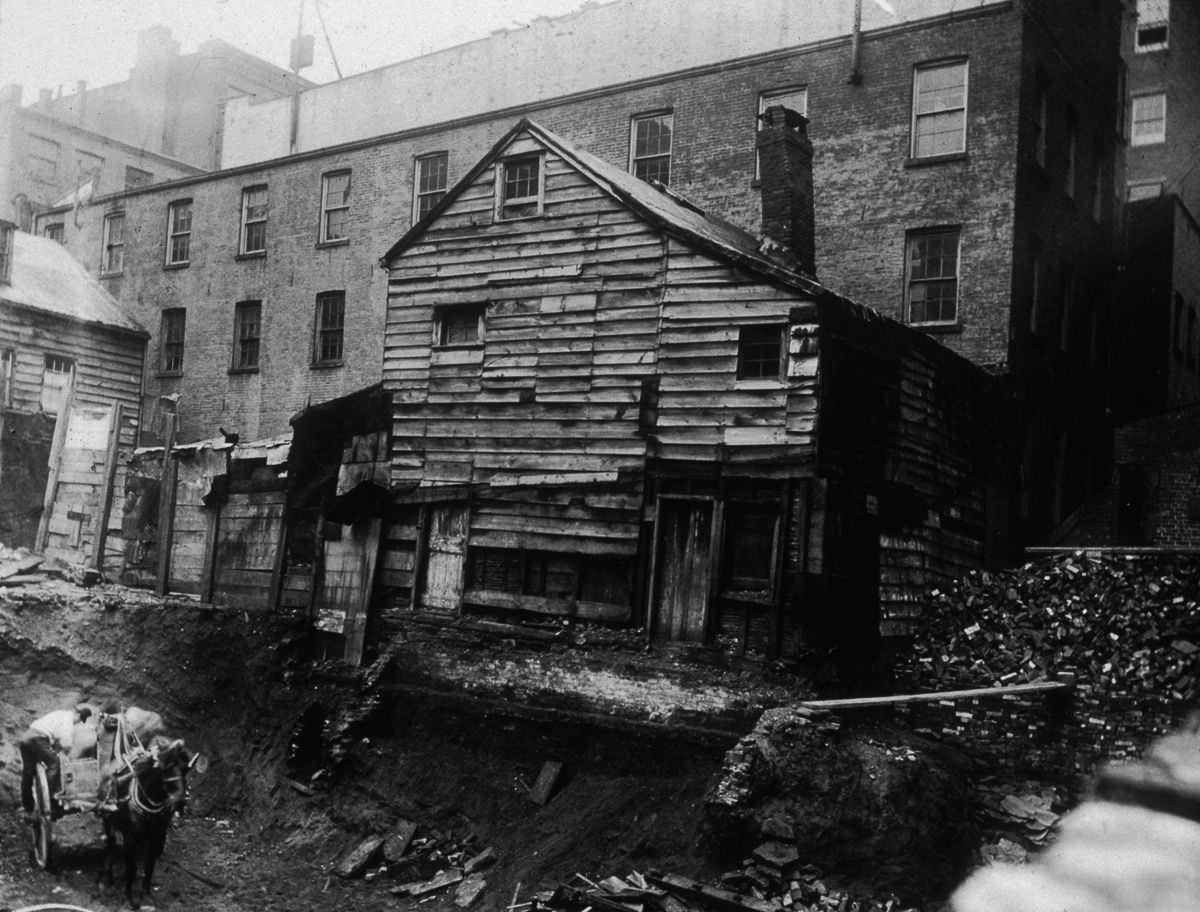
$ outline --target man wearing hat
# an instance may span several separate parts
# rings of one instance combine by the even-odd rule
[[[70,752],[74,743],[76,723],[86,723],[92,713],[91,707],[85,704],[79,704],[73,709],[55,710],[35,720],[17,743],[22,762],[21,796],[23,809],[27,816],[35,809],[33,790],[37,762],[46,764],[51,795],[60,791],[60,772],[59,752]]]

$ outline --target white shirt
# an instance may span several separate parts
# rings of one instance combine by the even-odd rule
[[[76,714],[74,710],[55,710],[36,720],[29,726],[32,730],[44,735],[50,739],[52,747],[57,750],[69,750],[73,742]]]

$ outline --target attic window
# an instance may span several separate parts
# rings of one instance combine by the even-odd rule
[[[1169,44],[1169,0],[1137,0],[1136,8],[1137,20],[1135,43],[1135,52],[1140,53],[1167,49]]]
[[[542,158],[540,154],[520,156],[502,161],[497,172],[497,220],[509,220],[536,217],[542,213],[544,187]]]

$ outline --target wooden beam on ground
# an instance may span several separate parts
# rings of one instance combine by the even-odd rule
[[[1061,692],[1073,689],[1074,683],[1060,680],[1013,685],[937,692],[825,700],[805,701],[798,705],[815,709],[838,710],[885,707],[916,703],[935,702],[1003,696]]]

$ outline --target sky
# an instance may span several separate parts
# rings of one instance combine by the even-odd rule
[[[579,8],[584,0],[318,0],[333,52],[331,56],[314,0],[0,0],[0,87],[15,83],[24,86],[23,103],[34,101],[42,87],[72,95],[79,79],[95,87],[125,80],[136,56],[136,33],[154,24],[167,25],[185,53],[193,51],[204,41],[216,37],[282,67],[289,67],[289,44],[297,32],[302,4],[304,31],[315,36],[314,64],[300,75],[320,84],[337,79],[334,56],[344,77],[488,35],[493,30],[517,27],[540,15],[559,16]]]

